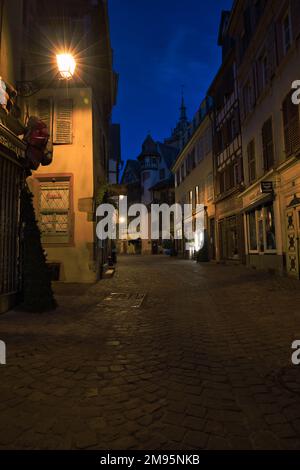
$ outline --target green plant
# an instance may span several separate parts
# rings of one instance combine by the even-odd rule
[[[41,242],[41,236],[36,219],[32,200],[34,195],[26,188],[21,192],[21,218],[23,229],[23,273],[22,302],[20,308],[25,311],[32,312],[40,312],[49,311],[55,309],[57,305],[53,293],[51,285],[50,273],[46,263],[46,257]]]

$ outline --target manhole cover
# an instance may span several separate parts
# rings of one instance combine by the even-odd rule
[[[299,395],[300,395],[300,368],[294,367],[289,367],[282,369],[278,375],[278,379],[281,386],[292,393]]]
[[[104,299],[104,303],[107,305],[117,306],[120,307],[139,308],[141,307],[145,299],[146,295],[145,293],[111,293]]]

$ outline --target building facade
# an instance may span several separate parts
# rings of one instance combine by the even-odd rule
[[[101,201],[109,177],[117,184],[119,159],[118,135],[119,129],[111,127],[111,114],[116,98],[117,77],[112,68],[112,52],[110,43],[107,4],[106,0],[102,1],[29,2],[25,25],[24,42],[26,49],[23,71],[23,81],[30,84],[32,89],[25,88],[22,105],[25,118],[33,114],[46,123],[50,133],[51,150],[53,154],[52,167],[41,167],[27,180],[33,193],[37,219],[41,230],[43,245],[47,254],[47,261],[53,273],[53,279],[65,282],[94,282],[100,278],[107,263],[110,249],[107,243],[96,239],[96,207]],[[72,53],[77,63],[74,75],[70,81],[63,81],[58,78],[53,62],[55,55],[63,50]],[[44,37],[40,37],[40,29],[42,29]],[[35,24],[39,24],[40,28],[36,31]],[[113,135],[114,146],[110,143]],[[111,156],[114,162],[109,162]]]
[[[243,1],[236,1],[230,18],[229,33],[235,42],[235,53],[237,60],[237,76],[239,87],[239,93],[245,177],[245,190],[238,196],[243,208],[247,264],[251,266],[286,273],[299,279],[300,193],[300,143],[299,106],[292,103],[292,83],[299,79],[300,61],[300,2],[296,0],[287,1],[273,0],[269,2],[262,0],[257,2]]]
[[[25,183],[25,176],[26,146],[21,138],[25,128],[19,118],[19,109],[16,102],[16,94],[17,83],[21,75],[21,59],[23,8],[23,0],[13,0],[9,2],[2,0],[0,4],[0,127],[0,313],[4,312],[10,308],[17,302],[22,286],[22,268],[20,235],[21,231],[20,208],[20,195]]]
[[[193,258],[196,254],[201,244],[204,243],[207,250],[209,259],[215,259],[216,254],[215,243],[215,216],[214,195],[213,172],[212,137],[212,104],[211,99],[207,98],[201,103],[200,107],[193,120],[193,124],[189,126],[188,135],[185,140],[186,142],[181,151],[173,167],[173,171],[175,176],[175,202],[183,208],[185,204],[191,204],[193,208],[192,215],[187,217],[194,219],[199,216],[196,210],[196,205],[204,205],[204,211],[204,227],[205,231],[203,240],[193,240],[188,243],[183,239],[179,239],[175,240],[176,250],[180,256],[187,258]],[[180,226],[177,230],[179,231],[178,236],[183,232]]]
[[[244,179],[241,129],[239,111],[239,99],[236,68],[236,60],[234,42],[229,33],[230,11],[222,12],[218,43],[222,48],[222,64],[208,92],[214,103],[213,136],[213,154],[216,224],[216,257],[218,261],[226,261],[244,262],[245,258],[243,217],[241,213],[242,203],[238,196],[243,189]]]

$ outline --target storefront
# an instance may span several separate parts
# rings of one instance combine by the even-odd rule
[[[281,185],[280,202],[282,213],[283,249],[285,256],[285,271],[288,276],[296,279],[300,279],[300,205],[300,164],[299,160],[292,160],[285,163],[280,170]]]
[[[280,215],[279,202],[274,190],[276,185],[274,181],[269,181],[260,183],[243,195],[245,240],[246,259],[247,264],[258,269],[263,269],[282,273],[283,269],[283,259],[281,245]]]
[[[217,224],[217,237],[218,241],[217,248],[217,259],[220,261],[224,261],[229,260],[243,263],[245,262],[244,239],[244,232],[243,217],[241,213],[242,207],[241,200],[236,197],[236,195],[231,198],[221,201],[216,204]]]

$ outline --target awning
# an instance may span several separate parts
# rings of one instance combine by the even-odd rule
[[[243,208],[241,212],[243,213],[250,212],[257,208],[267,204],[273,202],[275,198],[275,195],[273,194],[267,194],[258,199],[254,201],[249,205],[247,207]]]

